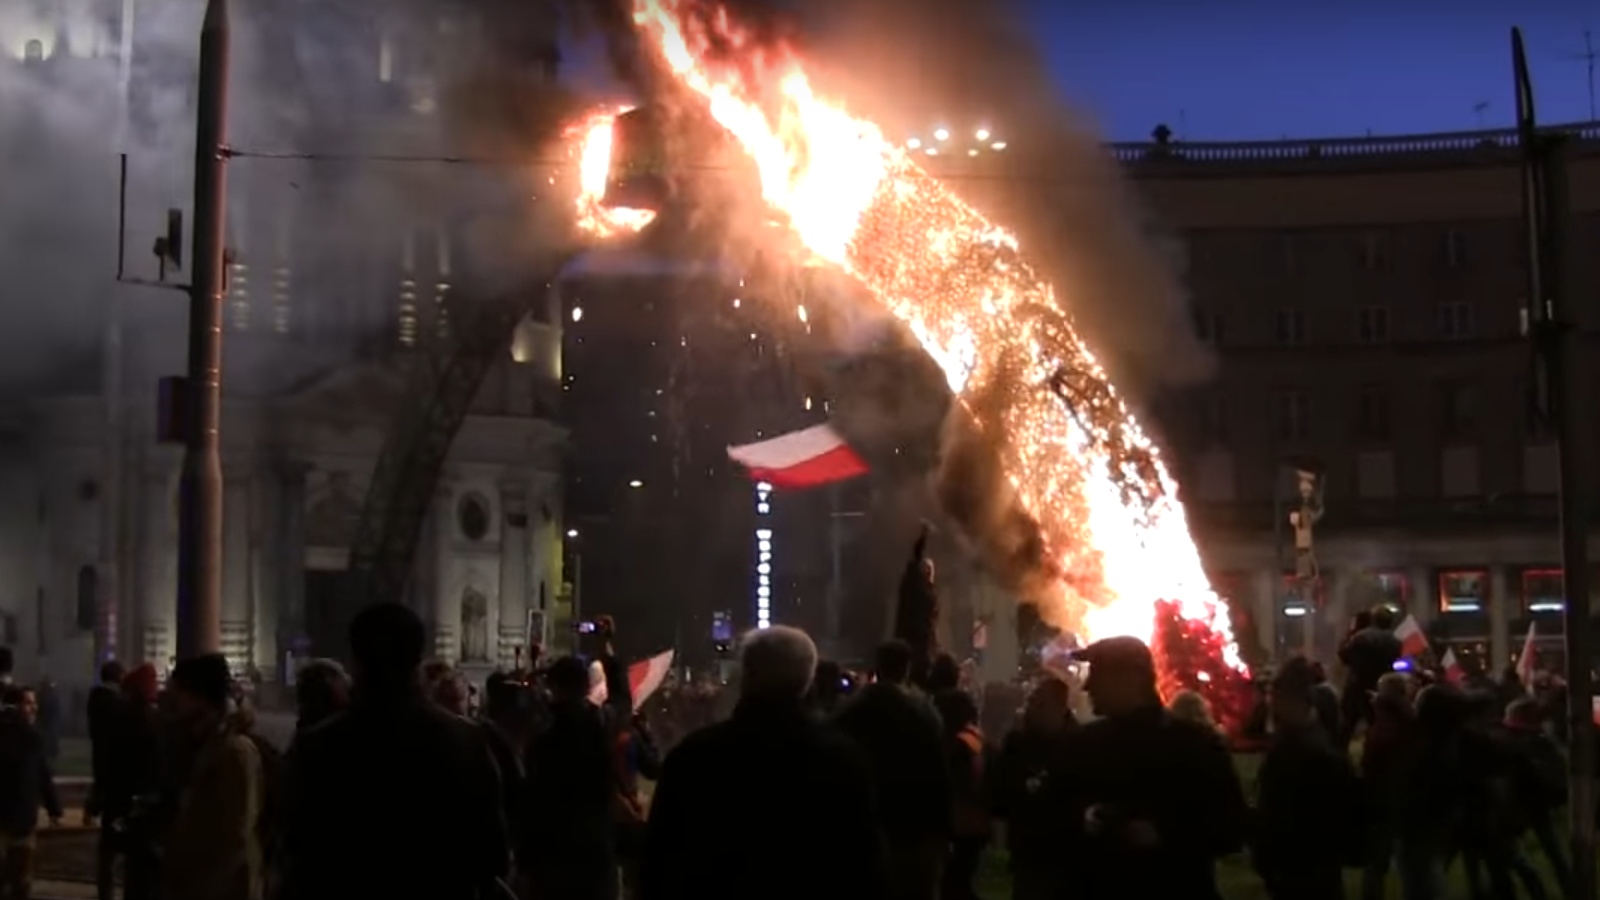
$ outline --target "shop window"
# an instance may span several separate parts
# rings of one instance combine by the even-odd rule
[[[1525,613],[1533,615],[1546,614],[1559,614],[1564,611],[1565,601],[1564,577],[1562,569],[1527,569],[1521,575],[1521,592],[1523,609]]]
[[[1301,616],[1321,608],[1325,599],[1325,586],[1321,577],[1313,579],[1308,583],[1298,578],[1292,573],[1284,573],[1281,593],[1281,602],[1286,616]],[[1292,607],[1302,610],[1297,613],[1289,612]]]
[[[1484,615],[1487,609],[1487,598],[1488,572],[1480,569],[1464,570],[1453,570],[1442,572],[1439,577],[1440,609],[1443,614]]]
[[[1370,573],[1378,605],[1387,608],[1396,614],[1403,616],[1408,607],[1410,592],[1409,582],[1404,572],[1392,571],[1378,571]]]

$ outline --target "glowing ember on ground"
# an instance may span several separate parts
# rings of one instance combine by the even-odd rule
[[[1225,606],[1210,589],[1171,479],[1159,457],[1056,302],[1052,289],[1023,258],[1015,240],[930,176],[876,127],[815,96],[797,59],[781,47],[761,46],[720,7],[688,0],[635,0],[635,22],[685,87],[704,98],[713,117],[732,133],[756,162],[765,200],[784,213],[807,248],[860,280],[918,339],[987,433],[1004,435],[1003,464],[1020,500],[1041,527],[1049,563],[1060,576],[1053,618],[1091,639],[1132,634],[1154,644],[1159,610],[1170,610],[1211,635],[1226,670],[1242,671]]]
[[[617,234],[637,231],[654,220],[656,213],[649,210],[605,206],[604,199],[609,181],[615,121],[628,109],[615,109],[608,111],[592,113],[572,128],[570,134],[573,140],[571,153],[577,157],[579,172],[579,194],[576,202],[577,222],[581,229],[602,238]]]

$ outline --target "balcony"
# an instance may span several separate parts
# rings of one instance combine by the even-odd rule
[[[1192,166],[1269,165],[1317,164],[1344,160],[1392,164],[1398,157],[1429,165],[1453,161],[1467,163],[1506,161],[1512,159],[1520,141],[1515,129],[1413,135],[1214,143],[1167,142],[1133,142],[1110,144],[1111,153],[1122,163],[1142,169],[1157,169],[1164,175]],[[1553,126],[1545,130],[1570,134],[1582,152],[1600,150],[1600,121]]]
[[[1554,495],[1500,494],[1491,496],[1462,498],[1418,498],[1330,500],[1326,517],[1318,532],[1335,534],[1350,530],[1407,528],[1431,531],[1468,531],[1507,526],[1555,527],[1558,517],[1558,500]],[[1190,520],[1197,528],[1230,531],[1272,532],[1275,528],[1277,515],[1287,515],[1287,506],[1270,502],[1238,502],[1234,503],[1192,503],[1187,505]],[[1600,525],[1600,514],[1594,521]]]

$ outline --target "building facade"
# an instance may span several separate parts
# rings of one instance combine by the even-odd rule
[[[476,19],[450,15],[401,23],[318,4],[314,25],[253,20],[235,4],[232,186],[229,201],[223,432],[225,482],[223,649],[234,666],[274,686],[291,678],[293,656],[346,654],[342,624],[355,589],[345,571],[373,465],[399,408],[422,401],[407,390],[412,369],[451,340],[456,287],[502,276],[494,231],[523,239],[505,197],[527,198],[517,176],[441,164],[408,168],[283,159],[285,151],[444,153],[449,126],[450,42],[475,39]],[[41,367],[5,390],[23,399],[5,425],[0,571],[12,593],[0,618],[0,641],[14,648],[21,677],[49,674],[70,691],[88,689],[101,656],[168,665],[175,651],[177,487],[181,447],[163,442],[161,379],[184,370],[184,302],[151,282],[181,283],[183,268],[141,252],[167,207],[187,207],[191,150],[170,137],[190,121],[200,4],[84,3],[29,6],[29,16],[0,14],[1,78],[29,88],[4,116],[38,115],[26,141],[6,140],[7,166],[66,184],[90,182],[95,201],[52,213],[63,225],[48,236],[71,251],[7,262],[35,294],[58,296],[84,313],[70,340],[42,328],[29,338],[42,346],[63,342],[60,365]],[[534,638],[561,588],[561,429],[557,423],[561,327],[551,308],[537,308],[508,338],[509,353],[489,373],[450,451],[405,599],[432,628],[436,655],[471,666],[507,665]],[[84,135],[39,104],[69,96],[99,104],[96,153],[77,153]],[[126,277],[146,284],[118,283],[116,147],[128,146]],[[348,70],[326,91],[306,90],[328,72],[330,58]],[[550,77],[548,53],[530,55],[531,78]],[[93,279],[54,263],[72,254]],[[11,205],[5,214],[25,223],[36,211]]]
[[[1521,334],[1529,240],[1521,221],[1521,170],[1512,132],[1217,145],[1150,144],[1113,148],[1160,221],[1182,235],[1197,336],[1214,347],[1220,365],[1211,382],[1162,399],[1159,417],[1176,451],[1191,520],[1219,588],[1255,613],[1261,646],[1283,652],[1305,648],[1329,659],[1355,610],[1381,601],[1414,615],[1461,656],[1496,671],[1514,659],[1531,624],[1540,642],[1542,661],[1559,662],[1563,591],[1557,528],[1557,456],[1548,428],[1531,414],[1532,350]],[[1575,126],[1569,169],[1571,211],[1567,309],[1592,349],[1600,321],[1600,125]],[[1291,462],[1305,459],[1325,473],[1323,514],[1314,531],[1320,580],[1310,592],[1290,589],[1294,543],[1287,518],[1294,499]],[[1587,391],[1600,386],[1600,368],[1586,351],[1580,361]],[[1579,412],[1586,430],[1596,421],[1587,404]],[[1587,465],[1600,462],[1592,437]]]

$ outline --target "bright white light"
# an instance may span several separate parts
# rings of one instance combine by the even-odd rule
[[[804,401],[804,410],[809,411],[813,408],[813,403],[812,398],[808,396]]]
[[[636,489],[643,487],[643,481],[636,479],[629,481],[629,487]]]
[[[797,313],[800,323],[808,323],[808,313],[804,305],[797,305]]]
[[[583,311],[582,307],[575,306],[571,312],[571,319],[574,323],[582,321],[583,316]]]
[[[1289,617],[1301,617],[1305,616],[1307,612],[1305,608],[1296,606],[1294,607],[1286,607],[1284,610],[1284,614]]]
[[[768,552],[763,552],[758,554],[758,562],[770,562],[771,558],[771,554]]]
[[[919,138],[911,137],[905,143],[906,147],[913,150],[921,148],[922,142]]]
[[[763,562],[758,564],[757,568],[757,572],[763,575],[770,575],[771,571],[771,566],[770,562]]]
[[[942,142],[948,140],[950,136],[950,132],[944,128],[939,128],[935,130],[934,135],[935,139]]]
[[[934,147],[930,147],[925,150],[926,155],[931,156],[938,156],[938,149]]]
[[[742,302],[740,298],[734,298],[732,302],[733,308],[738,309],[741,307],[741,302]]]
[[[974,157],[978,156],[979,152],[977,149],[968,149],[968,157]]]
[[[569,538],[575,538],[579,536],[579,533],[577,529],[568,529],[566,532],[566,536]]]
[[[986,129],[979,129],[975,134],[975,139],[981,142],[990,140],[991,135],[990,131]]]
[[[769,539],[758,539],[757,547],[759,552],[767,553],[771,551],[772,545]]]
[[[757,513],[761,515],[766,515],[770,513],[770,504],[763,502],[757,504]]]
[[[1008,145],[1005,141],[997,141],[990,145],[992,150],[997,151],[1002,151],[1006,149]]]
[[[762,528],[755,531],[756,538],[762,540],[771,540],[773,534],[771,529]]]
[[[773,490],[773,486],[769,482],[757,482],[756,489],[758,492],[769,493]]]
[[[769,528],[756,528],[754,532],[756,541],[757,563],[755,567],[756,579],[754,604],[756,609],[757,628],[766,628],[771,626],[770,611],[772,592],[770,577],[773,571],[773,530]],[[755,485],[757,498],[756,511],[758,515],[767,515],[770,511],[768,499],[774,487],[771,483],[763,481]]]
[[[770,597],[771,592],[770,587],[766,585],[763,585],[757,588],[757,594],[758,598],[765,598]]]

